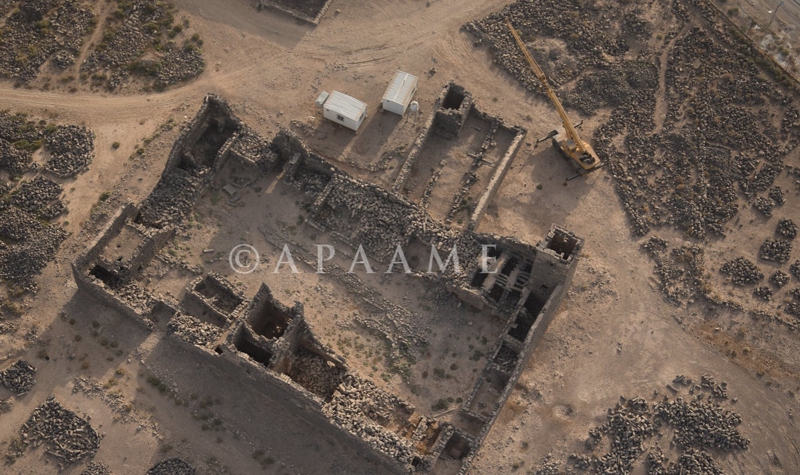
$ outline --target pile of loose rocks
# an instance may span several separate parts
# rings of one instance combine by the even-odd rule
[[[189,463],[179,458],[171,458],[158,463],[146,472],[146,475],[195,475],[196,471]]]
[[[111,470],[105,465],[101,463],[93,461],[89,463],[87,467],[82,471],[80,475],[112,475]]]
[[[797,235],[798,231],[798,226],[790,219],[781,219],[778,223],[776,231],[779,234],[790,239],[794,239]]]
[[[764,274],[750,261],[742,256],[731,261],[724,263],[720,270],[722,274],[730,276],[733,284],[740,286],[754,284],[760,281],[764,278]]]
[[[330,364],[320,357],[310,352],[301,349],[297,354],[293,366],[297,371],[292,373],[292,379],[309,391],[315,394],[324,400],[328,400],[334,391],[342,381],[345,371]]]
[[[15,207],[12,207],[0,214],[0,235],[11,240],[11,244],[0,247],[0,278],[14,284],[24,290],[31,291],[36,290],[36,285],[33,279],[53,259],[60,245],[66,237],[66,232],[61,227],[44,225],[27,213]]]
[[[18,395],[23,395],[30,391],[35,383],[34,376],[36,372],[36,368],[22,360],[18,360],[15,364],[0,373],[0,382],[5,388]]]
[[[363,440],[375,449],[404,464],[410,464],[416,451],[411,440],[400,436],[392,431],[382,430],[382,426],[397,422],[392,420],[395,410],[401,402],[394,396],[381,390],[369,381],[361,379],[349,373],[342,383],[337,394],[324,409],[325,414],[337,424]],[[399,406],[409,412],[413,412],[413,406]],[[420,425],[425,424],[424,420]]]
[[[753,295],[758,298],[764,301],[770,301],[774,293],[770,287],[766,286],[758,286],[753,291]]]
[[[222,333],[222,329],[214,325],[203,322],[189,315],[184,315],[179,313],[170,319],[167,327],[170,332],[177,335],[182,339],[193,345],[202,346],[207,346],[215,342]]]
[[[70,464],[96,453],[100,443],[100,436],[89,423],[64,407],[52,397],[34,410],[30,417],[23,425],[20,431],[20,444],[18,444],[18,453],[13,455],[18,456],[29,446],[37,447],[43,443],[47,443],[47,452],[53,455],[65,463]]]
[[[187,81],[200,75],[204,69],[205,63],[202,54],[199,49],[190,44],[183,48],[174,47],[164,56],[157,77],[161,84],[167,86]]]
[[[12,195],[11,200],[11,204],[28,212],[34,215],[42,215],[45,217],[51,218],[63,213],[66,209],[59,197],[63,190],[61,185],[45,177],[39,176],[32,181],[22,184]]]
[[[784,287],[789,282],[790,278],[789,274],[779,270],[778,270],[770,276],[770,282],[777,287],[780,288]]]
[[[180,223],[194,205],[196,193],[202,182],[202,178],[195,174],[179,168],[175,168],[159,181],[152,193],[142,202],[141,210],[142,222],[147,225],[160,228],[172,224]]]
[[[765,260],[783,263],[789,261],[791,255],[792,245],[790,241],[770,239],[767,239],[762,245],[760,249],[760,257]]]
[[[762,214],[767,217],[772,217],[772,211],[776,203],[772,199],[765,197],[758,197],[754,202],[754,207]]]
[[[55,131],[45,139],[45,145],[50,154],[50,159],[46,165],[46,169],[56,175],[63,178],[76,176],[86,170],[93,157],[94,143],[94,134],[85,127],[72,125],[58,126]]]

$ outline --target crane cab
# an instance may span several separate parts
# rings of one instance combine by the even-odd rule
[[[575,164],[579,174],[583,175],[592,172],[601,167],[601,162],[590,144],[580,139],[582,143],[585,153],[581,153],[580,149],[575,142],[567,134],[564,127],[560,127],[552,132],[552,145],[556,148],[570,161]]]

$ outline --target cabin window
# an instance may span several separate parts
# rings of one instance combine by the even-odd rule
[[[340,121],[344,122],[344,117],[342,115],[338,114],[337,115],[337,119]]]

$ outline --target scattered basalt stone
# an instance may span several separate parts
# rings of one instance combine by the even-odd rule
[[[53,455],[66,464],[70,464],[96,453],[100,443],[100,436],[89,423],[64,407],[52,397],[34,410],[30,417],[22,426],[18,443],[13,444],[9,449],[9,457],[18,458],[29,446],[36,447],[42,444],[47,444],[47,452]]]
[[[129,0],[119,3],[117,9],[109,19],[101,41],[81,65],[81,71],[90,76],[94,85],[104,85],[109,89],[118,89],[134,78],[143,83],[145,89],[161,90],[167,86],[186,81],[197,76],[203,71],[204,61],[200,49],[202,42],[197,35],[188,36],[183,25],[175,22],[175,8],[170,4],[154,0]]]
[[[195,475],[196,471],[189,463],[179,458],[171,458],[158,463],[146,472],[146,475]]]
[[[738,258],[727,262],[721,267],[720,272],[731,277],[731,282],[736,285],[748,285],[757,283],[764,278],[764,274],[750,261],[743,257]]]
[[[24,0],[18,3],[18,8],[7,17],[3,16],[4,21],[0,26],[2,37],[0,44],[0,74],[26,82],[31,81],[39,75],[43,65],[50,59],[55,66],[63,69],[74,63],[81,51],[81,47],[86,36],[90,34],[95,27],[96,19],[91,10],[77,0]],[[6,10],[2,6],[11,7],[14,3],[6,1],[0,7],[0,11]]]
[[[63,190],[61,185],[45,177],[39,176],[32,181],[22,184],[11,196],[11,204],[28,212],[35,215],[52,215],[55,210],[66,211],[63,203],[54,204],[58,199]]]
[[[751,57],[759,57],[746,38],[731,34],[723,18],[701,0],[671,2],[672,13],[688,24],[681,33],[669,35],[664,72],[657,61],[641,55],[635,61],[624,57],[631,39],[646,37],[651,26],[635,4],[585,7],[576,3],[520,0],[485,18],[465,24],[463,28],[474,35],[476,46],[489,45],[494,61],[517,79],[526,89],[541,93],[541,85],[530,69],[505,25],[508,17],[554,85],[565,103],[588,117],[603,109],[611,112],[608,119],[593,131],[594,149],[607,164],[634,233],[645,236],[653,227],[673,226],[696,238],[724,234],[724,225],[736,216],[741,202],[740,191],[768,216],[775,205],[784,202],[784,191],[773,187],[786,153],[799,143],[796,110],[786,106],[790,101],[784,92],[770,83]],[[656,129],[655,106],[660,74],[664,74],[666,94],[664,122]],[[775,104],[786,108],[780,132],[791,144],[784,148],[769,117]],[[541,39],[555,39],[546,44],[565,44],[565,48],[540,49]],[[689,9],[703,16],[702,26],[693,25]],[[770,197],[754,198],[758,192],[766,192]],[[697,57],[710,59],[697,65]]]
[[[0,373],[0,383],[9,390],[18,395],[23,395],[30,391],[35,383],[34,376],[37,370],[32,365],[22,360],[18,360],[15,364]]]
[[[101,463],[93,461],[89,463],[87,467],[81,472],[81,475],[112,475],[111,470],[105,465]]]
[[[672,383],[689,387],[693,397],[688,401],[679,396],[672,400],[667,397],[652,405],[641,398],[627,399],[621,396],[619,404],[608,410],[606,423],[590,430],[586,448],[593,453],[599,445],[604,436],[610,439],[609,451],[601,456],[572,454],[569,458],[574,467],[593,474],[614,475],[630,474],[634,468],[634,464],[642,454],[647,453],[645,468],[648,475],[716,474],[721,473],[709,450],[727,452],[748,449],[749,441],[737,430],[742,420],[738,414],[713,401],[727,399],[727,385],[723,382],[718,384],[712,375],[703,375],[698,386],[681,374]],[[670,446],[676,445],[680,451],[677,462],[669,462],[657,443],[653,443],[653,435],[671,433]]]

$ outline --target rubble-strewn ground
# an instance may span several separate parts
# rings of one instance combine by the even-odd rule
[[[621,396],[691,401],[687,388],[667,389],[677,373],[726,381],[730,399],[722,405],[742,417],[736,430],[751,442],[747,449],[727,455],[702,447],[726,473],[796,474],[800,468],[794,413],[798,411],[797,285],[800,255],[776,246],[778,260],[760,259],[764,242],[792,241],[792,227],[778,224],[784,219],[800,222],[797,200],[797,99],[748,57],[723,25],[720,35],[689,2],[574,3],[535,1],[523,36],[556,84],[573,117],[584,119],[583,134],[596,139],[610,166],[593,175],[561,186],[571,167],[547,145],[532,146],[558,122],[548,101],[528,91],[494,61],[487,43],[460,28],[501,10],[508,2],[399,0],[334,2],[317,28],[242,1],[177,0],[178,48],[196,32],[204,41],[205,72],[190,83],[153,95],[131,83],[129,95],[90,94],[89,83],[108,84],[114,76],[80,79],[80,67],[90,54],[87,48],[63,73],[50,72],[46,63],[30,89],[0,81],[3,106],[55,124],[75,124],[93,131],[95,155],[86,171],[74,177],[44,176],[62,187],[59,198],[70,211],[57,220],[68,233],[53,263],[37,279],[39,292],[5,299],[3,311],[23,314],[0,322],[0,370],[21,359],[36,367],[36,385],[22,397],[0,387],[0,453],[5,453],[30,414],[53,394],[61,406],[89,422],[103,437],[94,459],[116,474],[144,473],[164,460],[180,458],[201,473],[378,473],[376,466],[225,374],[203,368],[191,355],[161,340],[166,327],[149,333],[75,291],[69,264],[121,201],[140,202],[156,184],[180,122],[194,114],[206,91],[224,95],[247,124],[267,138],[281,125],[295,129],[324,155],[353,174],[387,186],[443,84],[452,78],[472,93],[481,109],[528,128],[528,138],[479,229],[536,242],[555,221],[587,240],[570,293],[480,452],[472,471],[487,474],[532,472],[549,452],[557,474],[571,453],[584,454],[587,433],[603,423]],[[469,387],[474,354],[491,335],[462,307],[443,312],[422,298],[439,296],[434,290],[374,280],[419,314],[433,350],[413,362],[408,384],[388,360],[370,361],[385,342],[365,325],[357,302],[338,286],[314,282],[314,276],[272,275],[267,269],[247,282],[265,281],[282,301],[305,300],[309,323],[362,375],[381,387],[398,391],[420,406],[453,396],[458,385]],[[279,181],[265,181],[261,192],[248,188],[244,207],[230,207],[222,190],[204,197],[192,231],[181,235],[169,248],[184,259],[235,278],[223,261],[232,244],[256,242],[274,265],[275,253],[264,237],[273,231],[298,241],[311,238],[298,219],[304,203],[285,202],[283,216],[265,217],[258,200],[282,197]],[[370,103],[369,118],[357,135],[321,121],[312,101],[321,90],[342,90]],[[381,114],[375,107],[396,68],[419,75],[422,121]],[[99,23],[83,37],[83,49],[102,41],[116,2],[92,4]],[[53,470],[57,461],[30,448],[12,466],[15,471],[37,473]],[[740,286],[719,270],[740,257],[750,262],[764,278]],[[165,264],[154,284],[168,291],[171,277],[192,271]],[[29,178],[29,196],[53,196],[53,185]],[[677,464],[707,461],[699,451],[680,462],[663,441],[664,454]],[[49,155],[37,151],[32,160],[46,171]],[[2,158],[18,164],[21,154],[9,148]],[[18,212],[13,222],[43,223]],[[762,286],[772,293],[768,302],[753,293]],[[580,34],[562,23],[566,17],[580,27]],[[265,220],[278,225],[266,230],[256,224]],[[94,387],[75,377],[95,377]],[[79,461],[75,474],[88,467]]]
[[[172,4],[153,0],[114,0],[107,2],[79,0],[8,0],[0,6],[0,75],[15,80],[15,85],[73,93],[79,90],[96,90],[159,91],[168,86],[188,81],[201,74],[205,65],[201,52],[203,40],[192,28],[186,15],[181,15]]]

